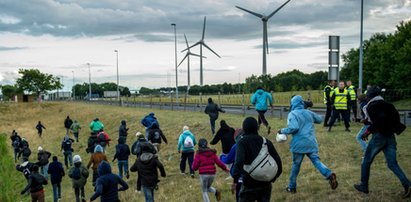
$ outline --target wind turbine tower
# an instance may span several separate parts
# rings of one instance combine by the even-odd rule
[[[190,49],[186,35],[184,34],[186,44],[187,48],[187,51],[185,56],[178,65],[177,67],[178,67],[183,63],[186,58],[187,60],[187,78],[188,76],[187,81],[188,82],[187,89],[187,94],[188,94],[190,87],[190,55],[194,56],[201,57],[200,55],[192,53],[190,50]]]

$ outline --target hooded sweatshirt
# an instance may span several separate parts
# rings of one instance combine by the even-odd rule
[[[162,177],[166,177],[166,174],[163,166],[161,162],[159,161],[157,156],[151,153],[149,153],[145,152],[138,158],[130,169],[130,171],[134,172],[138,171],[142,186],[150,187],[152,188],[156,186],[159,181],[158,178],[158,173],[157,169],[159,169]]]
[[[62,179],[62,178],[65,174],[64,169],[62,164],[56,160],[49,164],[48,172],[50,175],[51,183],[53,184],[57,184],[61,183]]]
[[[273,100],[271,94],[261,89],[258,89],[253,95],[251,99],[251,102],[254,106],[255,104],[255,109],[259,111],[265,111],[268,109],[267,104],[267,98],[269,102],[270,107],[271,105],[272,107]]]
[[[288,115],[287,128],[280,129],[282,134],[291,135],[293,137],[290,143],[290,148],[291,152],[296,153],[311,153],[318,152],[318,145],[315,132],[314,123],[321,123],[322,121],[321,117],[315,113],[311,111],[304,108],[304,102],[302,96],[296,95],[291,100],[291,111]]]
[[[99,119],[96,119],[94,120],[90,123],[90,127],[89,125],[91,131],[95,132],[99,132],[100,130],[104,129],[104,126],[102,122],[101,123]]]
[[[154,113],[150,113],[150,114],[146,116],[141,120],[141,124],[146,127],[146,129],[152,128],[151,127],[155,122],[159,127],[159,124],[156,117],[155,118]]]
[[[194,147],[197,143],[197,142],[194,136],[189,130],[185,130],[180,136],[178,142],[178,151],[182,150],[183,153],[190,152],[194,152]],[[193,147],[186,148],[184,145],[184,143],[185,139],[189,136],[193,141]]]
[[[204,149],[199,149],[194,158],[193,164],[192,165],[192,169],[196,171],[197,170],[199,170],[199,174],[204,175],[215,175],[216,173],[216,169],[215,164],[216,164],[222,169],[226,171],[228,171],[228,170],[224,163],[222,163],[215,153],[215,152],[208,148]]]
[[[120,161],[124,160],[128,160],[130,153],[130,149],[128,145],[126,143],[126,139],[124,137],[120,137],[116,146],[116,152],[114,157],[113,160],[118,159]]]
[[[103,160],[106,161],[107,161],[107,157],[106,156],[103,152],[103,150],[101,146],[99,145],[98,144],[95,148],[94,152],[91,157],[87,166],[87,168],[90,168],[91,165],[93,165],[92,168],[95,172],[96,171],[99,165]]]
[[[92,201],[96,199],[97,197],[101,196],[101,202],[108,202],[119,201],[118,195],[118,191],[123,191],[128,189],[129,188],[128,184],[117,175],[113,174],[111,170],[111,167],[109,163],[105,161],[102,161],[98,168],[99,177],[96,182],[96,190],[92,197],[89,199]],[[120,184],[122,188],[118,188],[118,184]]]
[[[210,119],[212,119],[217,120],[219,115],[219,112],[224,112],[218,105],[213,102],[211,98],[209,98],[208,101],[208,103],[206,107],[204,112],[209,115]]]
[[[210,143],[211,145],[215,145],[216,144],[221,140],[223,153],[227,155],[230,151],[231,147],[235,144],[234,137],[235,130],[227,125],[225,121],[221,121],[221,127],[217,132],[215,136],[211,142]]]
[[[126,121],[124,119],[123,121],[122,119],[121,124],[119,128],[119,137],[123,136],[127,136],[127,132],[128,130],[126,125]]]

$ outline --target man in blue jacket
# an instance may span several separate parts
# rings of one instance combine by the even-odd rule
[[[148,134],[148,130],[154,125],[152,124],[157,124],[159,127],[159,124],[157,118],[156,118],[154,113],[152,112],[150,113],[141,120],[141,124],[146,128],[146,133],[145,135],[147,140]]]
[[[280,129],[277,133],[283,134],[292,135],[292,139],[290,145],[290,149],[292,153],[293,161],[290,177],[290,182],[286,189],[287,192],[296,193],[297,183],[297,177],[299,173],[301,164],[305,155],[309,157],[315,168],[329,181],[330,185],[333,190],[337,188],[338,184],[335,173],[334,173],[321,162],[318,152],[319,152],[318,145],[315,134],[314,123],[321,123],[322,121],[321,117],[313,112],[304,108],[304,100],[300,95],[296,95],[291,100],[291,111],[288,115],[288,124],[287,128]]]
[[[267,112],[268,109],[267,102],[268,99],[268,103],[272,109],[273,99],[270,93],[266,92],[262,87],[257,87],[257,88],[256,92],[252,95],[251,102],[251,104],[255,105],[255,108],[258,114],[258,125],[264,124],[267,128],[268,131],[267,132],[269,135],[271,128],[268,122],[267,121],[264,114]]]

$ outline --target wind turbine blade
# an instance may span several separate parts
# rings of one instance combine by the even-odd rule
[[[266,34],[265,32],[265,37],[264,41],[266,48],[266,53],[269,54],[268,38],[267,32]]]
[[[203,45],[217,56],[220,58],[221,58],[218,54],[209,47],[204,43],[201,44]]]
[[[236,6],[236,8],[237,8],[244,11],[249,13],[257,17],[261,18],[264,16],[260,14],[243,8],[242,7]]]
[[[270,18],[283,7],[289,2],[292,0],[289,0],[287,1],[274,11],[266,18],[268,19]]]
[[[190,55],[198,57],[201,57],[200,55],[192,53],[190,53]],[[208,58],[206,56],[202,56],[203,59],[204,58]]]
[[[178,65],[177,67],[179,67],[184,61],[188,56],[190,54],[186,54],[185,56]]]
[[[187,38],[185,34],[184,33],[185,40],[187,47],[188,49],[189,47],[189,46]]]
[[[204,40],[205,34],[206,20],[206,16],[204,16],[203,30],[202,35],[202,40]]]
[[[183,52],[195,46],[200,44],[200,41],[187,48],[182,50],[181,52]]]

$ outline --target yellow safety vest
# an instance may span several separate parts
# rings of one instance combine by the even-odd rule
[[[336,110],[347,110],[347,98],[348,92],[346,88],[344,90],[342,93],[340,92],[339,88],[336,88],[334,91],[335,97],[334,102],[334,106]]]
[[[334,92],[333,86],[332,88],[331,86],[327,84],[325,88],[324,89],[324,94],[323,92],[324,96],[324,99],[323,97],[324,101],[324,104],[327,104],[326,93],[326,89],[329,88],[330,88],[329,96],[330,100]]]
[[[352,85],[347,88],[347,89],[350,96],[351,101],[355,101],[356,99],[356,93],[353,85]]]

